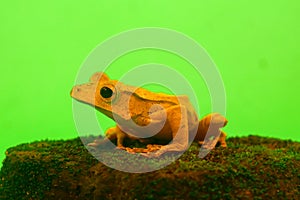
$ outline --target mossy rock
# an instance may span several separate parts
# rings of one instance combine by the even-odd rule
[[[0,174],[0,199],[125,199],[265,199],[269,198],[284,199],[300,199],[300,143],[284,140],[254,136],[239,138],[231,138],[227,139],[228,148],[217,147],[204,158],[198,158],[199,146],[195,143],[179,158],[166,167],[156,171],[145,173],[132,173],[122,172],[108,167],[97,160],[87,151],[80,138],[63,141],[42,141],[19,145],[6,150],[6,156]],[[169,154],[157,159],[157,163],[174,158]],[[84,142],[89,142],[94,138],[84,138]],[[113,158],[114,154],[108,152],[106,156]],[[126,165],[126,154],[122,158]],[[127,145],[135,146],[140,144],[135,143]]]

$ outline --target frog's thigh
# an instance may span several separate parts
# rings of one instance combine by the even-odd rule
[[[227,147],[226,140],[225,142],[226,136],[226,134],[222,131],[218,129],[219,130],[215,130],[211,131],[215,134],[211,134],[209,135],[213,135],[213,139],[212,140],[208,140],[210,139],[208,138],[202,142],[199,142],[199,144],[204,145],[202,146],[206,149],[212,149],[217,145],[215,144],[219,143],[221,147]],[[215,133],[218,132],[218,134]]]
[[[171,151],[183,151],[187,149],[188,145],[188,125],[187,112],[185,106],[181,106],[177,105],[179,106],[173,106],[167,109],[166,108],[167,116],[167,120],[170,125],[171,130],[173,139],[170,144],[163,146],[160,150],[155,153],[155,156],[158,156],[166,152]]]

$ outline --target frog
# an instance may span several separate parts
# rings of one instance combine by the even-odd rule
[[[116,122],[116,126],[107,129],[105,133],[106,138],[102,141],[98,139],[88,144],[87,146],[96,147],[104,143],[104,141],[111,141],[116,139],[117,148],[133,152],[124,146],[124,139],[137,140],[143,143],[159,145],[159,148],[155,147],[155,151],[142,151],[142,154],[152,157],[158,157],[167,152],[181,152],[186,151],[190,143],[194,141],[198,143],[207,149],[212,149],[217,145],[222,147],[226,147],[226,133],[220,129],[227,125],[228,120],[224,116],[218,113],[211,113],[199,119],[195,110],[187,95],[175,95],[158,92],[153,92],[142,87],[138,87],[125,84],[117,80],[111,80],[107,74],[103,72],[96,72],[90,78],[89,82],[73,86],[70,94],[72,98],[78,101],[91,106]]]

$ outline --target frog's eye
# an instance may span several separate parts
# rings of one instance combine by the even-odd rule
[[[110,88],[106,87],[102,87],[100,91],[100,95],[104,98],[108,98],[112,97],[113,93],[113,92]]]

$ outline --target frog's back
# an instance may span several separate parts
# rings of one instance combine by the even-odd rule
[[[147,100],[163,102],[167,102],[171,103],[175,105],[175,104],[179,104],[179,100],[181,101],[188,100],[188,97],[186,96],[179,96],[162,93],[156,93],[143,88],[137,88],[135,91],[135,93],[139,98]]]
[[[167,108],[171,106],[182,105],[180,106],[185,106],[188,111],[193,111],[194,109],[187,95],[173,95],[162,93],[156,93],[143,88],[140,88],[129,86],[128,85],[126,91],[130,91],[137,98],[144,100],[143,103],[145,106],[145,102],[152,102],[148,104],[154,105],[153,104],[159,104]]]

